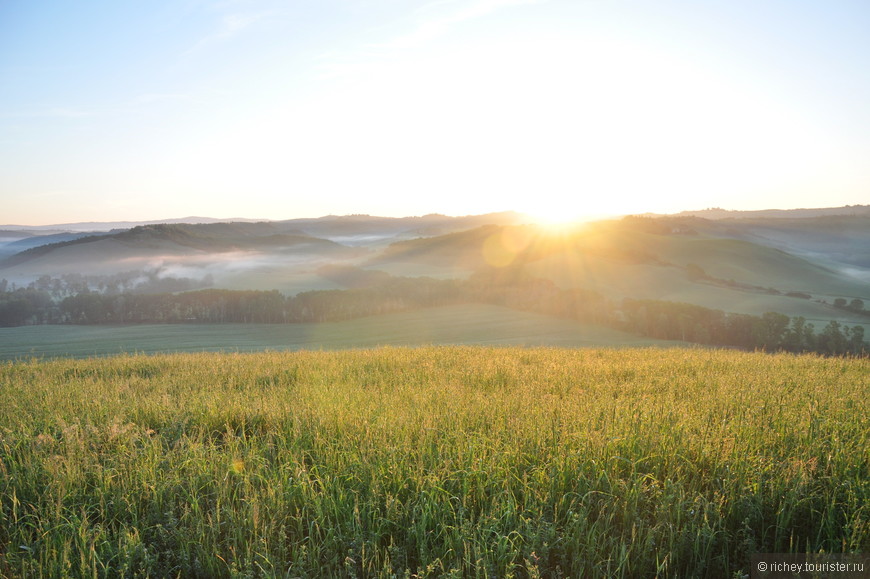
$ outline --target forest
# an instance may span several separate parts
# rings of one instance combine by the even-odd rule
[[[654,300],[614,299],[589,289],[562,289],[549,280],[533,277],[515,267],[483,269],[465,280],[397,276],[350,267],[332,267],[323,274],[344,284],[349,289],[313,290],[287,297],[276,290],[185,289],[192,287],[190,280],[162,280],[168,290],[157,293],[143,292],[141,285],[131,289],[121,284],[68,276],[64,279],[43,278],[22,288],[11,287],[5,280],[0,280],[0,326],[53,324],[270,323],[315,323],[336,321],[430,307],[468,303],[492,304],[605,326],[652,338],[753,350],[800,352],[814,352],[826,355],[869,355],[863,325],[847,326],[833,320],[819,330],[804,318],[769,312],[760,316],[727,312],[691,304]],[[866,314],[862,303],[838,303],[834,307],[847,307],[856,314]]]

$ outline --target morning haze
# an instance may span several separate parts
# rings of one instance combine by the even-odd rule
[[[867,325],[870,320],[870,135],[867,6],[840,0],[823,4],[532,0],[155,2],[138,6],[99,0],[83,6],[21,4],[0,6],[0,359],[0,577],[764,577],[789,565],[812,563],[865,576],[870,552],[870,417]]]

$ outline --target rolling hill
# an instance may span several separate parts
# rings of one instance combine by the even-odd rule
[[[754,314],[775,311],[819,321],[835,319],[848,323],[866,323],[865,319],[831,305],[836,298],[870,300],[870,213],[855,211],[849,214],[802,217],[730,217],[713,220],[691,215],[622,218],[555,230],[525,224],[522,216],[512,213],[460,217],[434,216],[394,218],[355,215],[279,221],[154,224],[35,247],[0,261],[0,277],[23,283],[43,275],[58,276],[66,274],[107,275],[139,270],[161,277],[181,277],[228,289],[276,289],[289,295],[309,290],[347,287],[323,266],[358,267],[400,276],[466,278],[483,269],[510,269],[529,276],[548,279],[560,287],[593,290],[609,298],[654,299],[689,303],[732,312]]]
[[[39,269],[48,270],[58,266],[57,262],[70,263],[86,269],[92,264],[106,265],[117,262],[134,261],[138,258],[156,256],[218,255],[232,252],[262,250],[277,252],[295,251],[317,254],[348,250],[348,248],[332,241],[311,237],[300,232],[286,231],[269,223],[217,223],[213,224],[163,224],[140,226],[119,233],[94,235],[32,248],[0,261],[0,268],[8,269],[24,265],[30,270]]]
[[[827,216],[808,219],[745,219],[728,221],[732,230],[744,232],[761,243],[782,249],[791,253],[821,260],[830,263],[843,264],[849,270],[853,265],[862,268],[870,268],[870,212],[862,215]]]
[[[834,243],[823,248],[818,232],[832,227],[829,222],[840,218],[819,217],[782,222],[792,244],[803,243],[805,248],[815,244],[818,253],[790,253],[770,239],[773,225],[766,221],[756,224],[750,221],[735,223],[691,218],[627,219],[589,224],[570,231],[551,232],[514,226],[491,226],[445,236],[395,243],[369,262],[369,266],[394,272],[411,263],[441,268],[453,266],[467,272],[487,266],[510,267],[521,270],[534,277],[549,279],[561,287],[590,289],[612,298],[652,299],[685,302],[728,311],[758,315],[770,310],[820,321],[834,319],[856,324],[866,321],[830,306],[836,297],[870,299],[870,287],[861,276],[870,272],[858,266],[847,268],[825,252],[852,253]],[[870,229],[870,216],[845,218],[853,227]],[[870,244],[859,236],[852,243],[853,253]],[[802,226],[807,233],[805,241],[801,236]]]
[[[38,234],[28,235],[22,238],[19,234],[14,234],[14,232],[9,232],[15,235],[10,236],[5,243],[0,244],[0,259],[4,259],[31,249],[52,244],[72,241],[86,237],[96,235],[99,233],[73,232],[68,232],[44,234]]]
[[[180,276],[201,280],[208,276],[216,286],[237,289],[277,289],[286,293],[337,287],[334,283],[316,274],[318,268],[331,263],[343,264],[370,257],[382,247],[398,239],[427,237],[477,227],[484,223],[513,223],[524,219],[517,213],[501,213],[486,215],[455,217],[439,215],[399,218],[376,217],[364,215],[330,216],[314,219],[250,222],[173,223],[139,225],[126,230],[89,235],[65,233],[76,238],[53,243],[39,244],[39,237],[27,237],[28,249],[0,260],[0,277],[23,286],[42,276],[60,276],[70,274],[108,276],[137,270],[155,272],[162,276]],[[432,273],[426,269],[419,274]]]

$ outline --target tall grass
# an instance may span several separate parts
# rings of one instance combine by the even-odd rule
[[[440,348],[249,354],[193,354],[6,363],[0,370],[0,577],[51,577],[733,577],[745,572],[754,552],[870,552],[870,365],[867,361],[696,350],[576,350],[450,347]]]

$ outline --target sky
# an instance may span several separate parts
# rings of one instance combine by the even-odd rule
[[[706,208],[751,209],[839,206],[870,203],[870,1],[827,0],[160,0],[121,2],[104,0],[19,2],[0,0],[0,223],[28,225],[90,221],[145,220],[197,216],[277,219],[358,213],[387,216],[441,214],[460,215],[515,210],[553,221],[647,212],[665,213]]]

